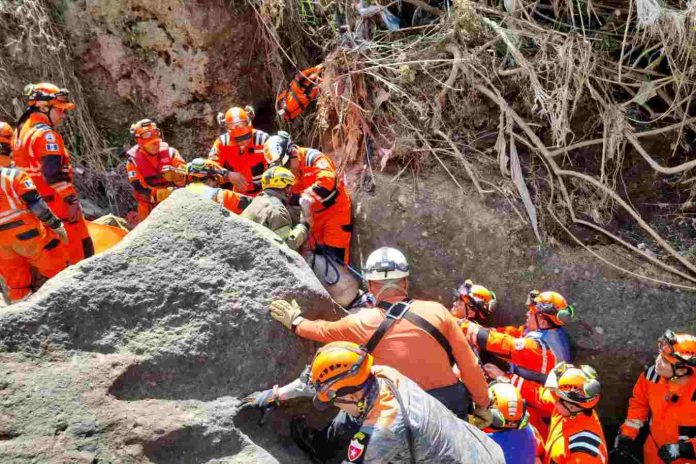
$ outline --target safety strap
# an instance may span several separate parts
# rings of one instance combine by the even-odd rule
[[[396,399],[400,408],[404,422],[410,457],[410,464],[416,464],[416,459],[413,432],[409,416],[407,411],[404,405],[403,400],[398,390],[392,381],[384,376],[379,378],[384,381]]]
[[[403,318],[430,334],[440,345],[447,355],[451,366],[456,363],[450,343],[447,339],[438,329],[425,319],[418,315],[407,310],[413,300],[407,299],[408,304],[398,318]],[[378,307],[387,310],[387,316],[367,343],[370,344],[383,326],[389,319],[390,321],[385,331],[390,327],[396,319],[391,320],[389,316],[392,306],[399,304],[403,306],[404,302],[400,302],[390,306],[389,302],[379,302]],[[385,333],[382,333],[374,344],[374,349]],[[369,345],[366,345],[366,350]]]
[[[386,302],[381,302],[378,306],[386,311],[385,317],[365,345],[364,348],[368,353],[372,353],[384,336],[395,322],[403,317],[408,312],[411,302],[410,298],[405,300],[391,304]]]

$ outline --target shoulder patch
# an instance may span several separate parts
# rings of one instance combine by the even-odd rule
[[[348,450],[348,462],[363,463],[366,448],[367,448],[370,439],[370,435],[361,431],[360,431],[354,435],[350,443]]]
[[[56,140],[55,134],[52,132],[48,132],[44,135],[44,139],[48,142],[55,142]]]
[[[577,433],[569,437],[569,451],[572,453],[583,453],[588,454],[594,457],[598,456],[601,452],[601,440],[598,435],[590,431],[585,430]]]
[[[513,343],[514,349],[520,351],[520,350],[524,350],[525,346],[525,339],[523,338],[516,338]]]
[[[128,170],[128,178],[134,178],[138,175],[137,174],[136,172],[132,170]]]
[[[35,189],[35,187],[31,179],[27,178],[22,182],[23,186],[29,189]]]
[[[59,152],[59,145],[55,143],[47,143],[46,146],[46,151],[51,152]]]
[[[317,168],[322,169],[329,169],[330,167],[330,165],[328,161],[323,157],[322,157],[317,161],[316,166]]]

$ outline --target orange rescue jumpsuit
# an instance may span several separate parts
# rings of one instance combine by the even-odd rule
[[[432,390],[457,384],[457,379],[450,364],[448,356],[436,339],[427,332],[403,318],[395,322],[374,350],[373,354],[376,364],[383,364],[394,368],[412,380],[425,390]],[[424,318],[438,330],[449,342],[460,373],[461,380],[467,388],[476,404],[483,407],[488,405],[488,388],[477,358],[458,327],[457,322],[445,307],[436,302],[417,300],[413,300],[409,310]],[[362,309],[337,321],[305,320],[296,326],[295,333],[300,337],[323,343],[342,340],[362,344],[367,343],[384,318],[385,311],[376,307]],[[400,300],[396,298],[392,302]]]
[[[696,463],[696,456],[693,452],[696,447],[696,375],[690,376],[689,381],[681,385],[677,385],[657,375],[654,366],[650,366],[639,377],[634,387],[632,396],[629,401],[629,406],[626,420],[620,428],[621,434],[634,439],[638,436],[641,427],[649,419],[650,432],[645,442],[644,449],[644,463],[649,464],[659,464],[663,462],[658,456],[658,450],[662,445],[686,442],[691,445],[692,454],[690,459],[679,458],[672,463],[677,464]]]
[[[230,190],[208,186],[201,182],[195,182],[186,186],[186,189],[203,197],[211,200],[221,205],[228,210],[236,214],[241,214],[244,210],[251,202],[251,198]]]
[[[13,144],[13,154],[15,165],[28,173],[41,195],[55,215],[62,220],[67,232],[69,241],[68,250],[71,264],[75,264],[81,260],[94,255],[94,248],[84,217],[81,213],[75,223],[68,220],[68,203],[77,201],[77,192],[73,183],[73,172],[68,152],[64,145],[62,136],[51,127],[49,118],[45,113],[33,112],[17,131]]]
[[[473,322],[463,320],[460,325],[469,342],[480,350],[491,352],[510,363],[525,369],[547,375],[558,362],[552,349],[541,339],[525,337],[525,326],[511,326],[492,329],[485,328]],[[532,405],[527,405],[530,416],[530,422],[539,432],[543,437],[547,437],[550,415]],[[543,384],[512,374],[505,375],[519,390],[523,382],[531,383],[539,388]]]
[[[350,245],[353,227],[352,220],[352,207],[351,200],[345,189],[343,182],[337,176],[334,164],[328,156],[315,149],[310,148],[298,147],[299,174],[293,188],[293,193],[310,195],[315,201],[312,208],[313,222],[310,232],[310,246],[313,250],[316,245],[323,245],[335,256],[342,259],[345,264],[349,264],[350,256]]]
[[[45,277],[52,277],[68,266],[68,251],[56,234],[43,224],[47,223],[54,227],[60,226],[60,220],[55,217],[39,194],[30,177],[22,170],[11,168],[2,168],[0,172],[0,273],[8,286],[11,300],[17,301],[31,293],[31,273],[30,266],[34,266]]]
[[[138,145],[133,146],[128,152],[127,172],[129,181],[134,190],[135,197],[138,203],[138,215],[140,221],[144,220],[158,203],[157,199],[158,191],[177,186],[164,177],[164,171],[168,168],[184,168],[186,163],[177,150],[162,141],[157,155],[151,155],[146,152]],[[182,184],[186,181],[182,177]]]
[[[524,381],[520,391],[528,406],[533,406],[552,415],[548,436],[546,440],[544,464],[608,464],[608,453],[605,439],[600,421],[595,410],[580,412],[573,416],[565,417],[555,412],[555,401],[549,390],[539,386],[534,382]]]
[[[261,177],[268,166],[265,160],[263,149],[264,144],[269,136],[267,133],[253,128],[251,141],[249,145],[243,153],[228,132],[224,133],[216,139],[209,153],[208,158],[216,162],[226,169],[239,173],[244,177],[248,184],[248,189],[244,192],[239,192],[246,195],[255,196],[261,192]]]

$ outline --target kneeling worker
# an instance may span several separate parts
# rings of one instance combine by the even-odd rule
[[[263,192],[253,200],[242,216],[262,225],[277,234],[292,250],[298,250],[307,239],[309,232],[311,216],[303,211],[300,219],[300,223],[293,227],[292,217],[287,206],[296,178],[289,169],[278,166],[267,169],[262,176],[261,181]]]
[[[208,159],[196,158],[186,165],[186,175],[188,184],[185,189],[219,204],[235,214],[241,214],[250,203],[251,198],[233,191],[218,187],[225,181],[227,171],[221,167],[218,163]]]

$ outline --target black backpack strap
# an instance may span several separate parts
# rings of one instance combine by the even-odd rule
[[[379,377],[385,383],[394,396],[398,403],[403,417],[410,458],[409,462],[412,464],[416,464],[415,446],[413,432],[408,411],[405,407],[403,400],[395,384],[389,379],[385,377]]]
[[[368,353],[372,353],[383,337],[397,320],[405,316],[407,313],[411,303],[411,299],[408,299],[403,301],[391,304],[386,302],[382,302],[377,306],[386,310],[385,317],[378,327],[364,346],[364,348]]]
[[[415,313],[409,312],[402,316],[407,320],[428,333],[438,342],[446,353],[449,359],[450,365],[456,364],[456,361],[454,357],[450,343],[447,339],[438,329],[425,319]]]

